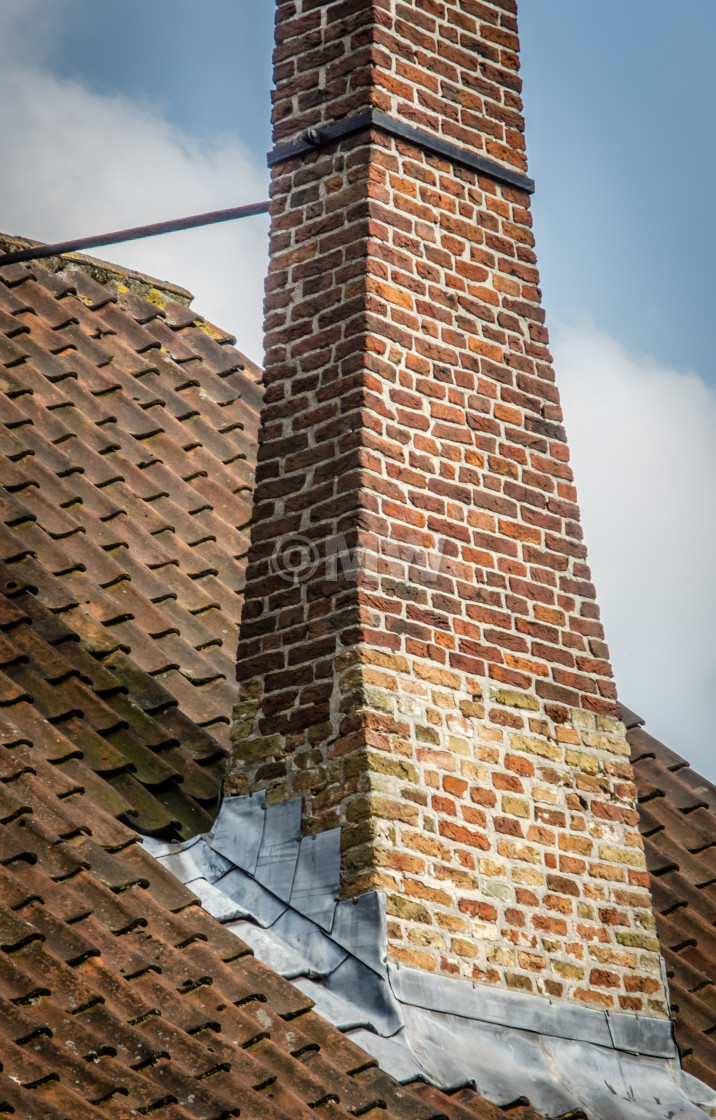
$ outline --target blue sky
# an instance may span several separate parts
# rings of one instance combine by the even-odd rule
[[[538,183],[536,206],[541,264],[546,295],[560,316],[591,314],[601,327],[645,353],[658,353],[661,360],[697,370],[712,383],[716,380],[712,330],[714,289],[711,264],[716,250],[716,223],[709,211],[716,160],[713,147],[716,82],[713,53],[716,36],[716,6],[708,0],[687,0],[678,10],[663,0],[601,0],[597,3],[576,3],[572,0],[525,0],[521,6],[522,50],[531,170]]]
[[[63,25],[50,48],[49,61],[58,77],[81,78],[98,93],[127,93],[150,104],[174,125],[205,141],[222,134],[236,134],[254,151],[263,155],[270,145],[270,95],[274,5],[271,0],[212,0],[199,6],[195,0],[123,0],[123,4],[98,3],[94,0],[63,0]]]
[[[686,0],[678,12],[663,0],[522,0],[520,13],[530,168],[538,183],[534,211],[543,284],[591,557],[622,697],[648,718],[649,727],[716,780],[711,709],[716,688],[716,597],[712,593],[716,524],[716,369],[712,326],[716,248],[716,211],[713,206],[716,8],[712,0]],[[5,170],[0,229],[54,241],[253,200],[266,192],[273,2],[264,0],[123,0],[122,5],[78,0],[4,0],[0,8],[0,92],[4,107],[0,131]],[[198,309],[236,332],[239,346],[260,359],[262,278],[266,257],[266,221],[254,220],[103,250],[109,258],[181,282],[196,293]]]
[[[520,13],[530,164],[539,185],[535,205],[543,283],[548,301],[561,318],[589,316],[628,345],[715,381],[711,264],[716,254],[716,224],[707,214],[711,175],[716,169],[712,142],[716,81],[712,57],[716,33],[716,6],[709,0],[688,0],[679,19],[665,0],[602,0],[596,5],[569,0],[523,0]],[[95,0],[64,0],[62,24],[48,52],[48,61],[58,77],[80,78],[95,92],[128,94],[159,112],[176,127],[205,142],[221,136],[238,136],[260,160],[270,145],[270,98],[273,5],[271,0],[214,0],[199,7],[189,0],[125,0],[121,5],[97,4]],[[217,208],[231,201],[216,199]]]

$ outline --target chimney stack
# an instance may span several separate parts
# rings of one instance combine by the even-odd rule
[[[265,789],[268,803],[302,798],[305,833],[341,829],[343,894],[379,891],[387,897],[387,959],[413,968],[602,1009],[660,1017],[667,1011],[627,745],[586,555],[538,284],[526,168],[515,0],[277,0],[271,258],[266,294],[266,393],[238,668],[240,688],[226,791],[242,795]]]

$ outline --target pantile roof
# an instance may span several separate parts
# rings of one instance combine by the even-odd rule
[[[0,1113],[35,1120],[154,1117],[158,1120],[213,1120],[238,1115],[256,1120],[297,1120],[318,1113],[326,1118],[371,1115],[410,1120],[495,1120],[506,1115],[516,1120],[537,1120],[538,1115],[523,1100],[502,1111],[467,1087],[449,1095],[422,1083],[402,1086],[380,1070],[375,1060],[312,1011],[312,1000],[254,957],[246,945],[201,909],[197,898],[142,847],[136,834],[104,808],[58,763],[54,779],[34,742],[1,748],[0,827],[0,883],[4,905],[0,917]]]
[[[188,306],[189,294],[99,262],[60,260],[0,269],[0,483],[0,1022],[0,1115],[46,1120],[151,1116],[161,1120],[371,1115],[419,1120],[541,1120],[521,1094],[517,1069],[514,1101],[499,1109],[467,1086],[447,1094],[424,1082],[402,1086],[379,1069],[375,1060],[313,1012],[311,999],[255,958],[247,946],[202,909],[198,899],[141,846],[137,831],[169,841],[207,829],[214,819],[234,691],[233,667],[260,398],[259,371],[233,348],[233,339],[200,319]]]
[[[240,614],[260,401],[260,371],[233,347],[234,339],[203,320],[188,305],[188,294],[102,265],[53,260],[49,268],[30,264],[5,267],[0,285],[0,390],[4,425],[0,431],[0,589],[12,594],[0,644],[0,680],[21,732],[40,717],[108,783],[116,805],[124,798],[122,817],[145,834],[186,837],[210,826],[217,802],[234,692],[236,636]]]
[[[253,957],[248,947],[202,909],[197,898],[140,846],[137,832],[169,841],[207,831],[215,817],[234,694],[233,674],[260,404],[260,371],[234,349],[232,338],[195,315],[187,292],[84,257],[0,269],[0,852],[1,911],[0,970],[0,1113],[31,1118],[157,1116],[157,1120],[242,1115],[251,1117],[371,1115],[532,1120],[538,1116],[520,1096],[519,1070],[515,1071],[515,1103],[499,1110],[469,1087],[448,1094],[427,1084],[398,1085],[349,1039],[316,1015],[307,996]],[[648,864],[684,1069],[716,1088],[716,788],[642,728],[640,719],[627,712]],[[23,244],[0,238],[5,250]]]
[[[716,786],[693,770],[688,762],[649,734],[638,717],[625,712],[639,799],[641,832],[643,836],[661,950],[665,960],[676,1036],[684,1069],[716,1090]]]

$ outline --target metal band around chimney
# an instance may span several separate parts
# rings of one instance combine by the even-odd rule
[[[530,194],[534,193],[535,184],[533,179],[513,169],[504,166],[483,156],[393,118],[377,109],[371,109],[355,116],[318,128],[308,129],[298,141],[276,146],[267,156],[268,167],[273,167],[290,159],[297,158],[358,132],[373,127],[399,139],[407,140],[426,151],[462,165],[496,180],[521,189]]]

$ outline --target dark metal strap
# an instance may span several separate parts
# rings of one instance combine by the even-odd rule
[[[229,208],[186,217],[79,239],[37,246],[0,255],[0,266],[59,255],[148,237],[246,217],[269,213],[269,202],[260,202],[242,206]]]
[[[531,194],[535,191],[535,182],[530,177],[464,148],[393,118],[377,109],[370,109],[355,116],[318,128],[308,129],[298,141],[277,146],[267,156],[268,166],[272,167],[288,160],[302,156],[357,132],[374,127],[392,136],[406,140],[427,151],[444,157],[496,180],[519,188]]]

